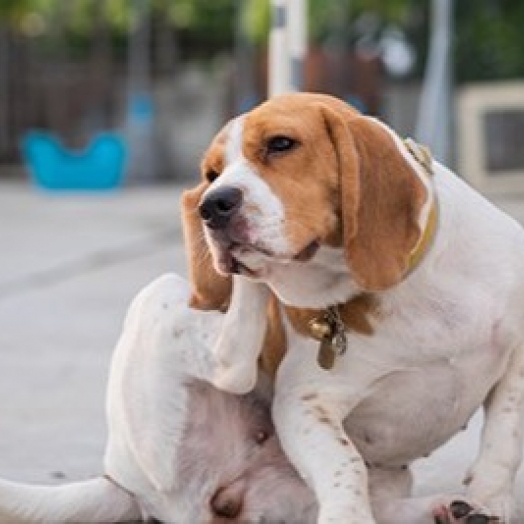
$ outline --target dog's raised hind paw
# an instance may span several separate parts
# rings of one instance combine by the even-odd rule
[[[486,511],[467,502],[466,501],[457,499],[452,502],[448,506],[444,505],[434,511],[434,518],[435,524],[503,524],[502,520],[497,516],[489,515]]]

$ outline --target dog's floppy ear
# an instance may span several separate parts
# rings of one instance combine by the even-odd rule
[[[409,270],[411,258],[423,235],[420,225],[420,216],[424,205],[430,196],[428,187],[423,182],[420,176],[403,155],[391,131],[374,119],[357,114],[352,109],[345,112],[326,107],[323,112],[329,134],[336,150],[339,166],[340,208],[343,241],[347,260],[353,278],[365,291],[378,291],[386,289],[400,282]]]
[[[197,309],[210,310],[226,310],[231,296],[232,286],[232,279],[221,275],[214,269],[211,254],[205,240],[202,224],[198,210],[198,205],[207,185],[204,181],[192,190],[183,191],[181,202],[182,206],[182,219],[185,247],[189,271],[189,276],[192,288],[192,294],[189,305]]]

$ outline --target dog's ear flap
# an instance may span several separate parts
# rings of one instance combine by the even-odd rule
[[[188,263],[189,275],[192,288],[192,295],[190,301],[190,306],[197,309],[208,310],[226,310],[230,300],[232,288],[232,278],[220,275],[213,266],[212,257],[205,239],[202,223],[198,211],[198,205],[204,192],[207,187],[207,183],[203,182],[193,189],[184,191],[181,198],[182,218],[185,248]]]
[[[367,291],[377,291],[384,290],[400,282],[409,270],[411,258],[423,235],[420,224],[421,212],[430,195],[428,187],[424,184],[420,176],[403,155],[391,131],[374,119],[348,111],[346,115],[326,107],[324,113],[327,127],[337,153],[339,169],[340,207],[343,240],[346,257],[351,273],[357,284]]]

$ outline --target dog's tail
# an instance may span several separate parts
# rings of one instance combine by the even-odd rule
[[[141,512],[132,495],[104,477],[99,477],[91,480],[59,486],[35,486],[0,480],[0,524],[54,524],[77,523],[88,524],[116,522],[122,522],[141,519]]]

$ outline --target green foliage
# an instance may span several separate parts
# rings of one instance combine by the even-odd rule
[[[524,77],[524,39],[521,34],[524,23],[524,0],[455,0],[454,56],[456,77],[459,82],[476,80]],[[0,25],[9,25],[14,32],[49,40],[63,38],[77,50],[89,49],[97,27],[103,22],[110,32],[113,40],[117,39],[124,44],[129,30],[136,22],[137,17],[135,0],[0,0]],[[238,9],[244,33],[251,41],[261,46],[266,44],[271,19],[270,0],[150,0],[153,21],[159,21],[176,32],[183,54],[206,56],[221,50],[232,50]],[[425,57],[428,40],[428,18],[430,0],[308,0],[308,27],[310,42],[351,46],[361,35],[355,24],[365,13],[373,13],[376,33],[390,23],[403,27],[419,55],[419,74]],[[55,42],[55,49],[64,44]]]
[[[343,25],[347,30],[349,26],[349,20],[354,19],[365,12],[374,12],[385,22],[400,22],[406,18],[413,0],[390,0],[386,1],[380,0],[308,0],[308,29],[310,40],[317,43],[329,38],[331,32]],[[271,16],[269,0],[244,0],[244,28],[248,36],[256,43],[265,43],[268,36]]]
[[[455,68],[458,81],[471,81],[504,79],[524,76],[524,39],[521,31],[524,26],[524,2],[520,0],[460,0],[456,5],[455,56]]]

